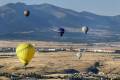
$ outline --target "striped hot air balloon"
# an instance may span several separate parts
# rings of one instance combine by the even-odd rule
[[[83,26],[82,29],[82,33],[83,31],[86,35],[88,31],[89,30],[87,26]]]

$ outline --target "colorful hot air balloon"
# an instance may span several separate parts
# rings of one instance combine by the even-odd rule
[[[65,29],[64,28],[60,28],[59,27],[58,32],[60,35],[62,37],[65,31]]]
[[[86,35],[89,29],[87,28],[89,27],[84,26],[82,28],[82,33],[83,31]]]
[[[24,16],[28,17],[30,15],[30,11],[29,10],[25,10],[24,12]]]
[[[30,61],[33,57],[35,53],[35,49],[31,44],[27,43],[22,43],[21,45],[20,43],[16,49],[17,56],[22,64],[24,64],[25,67]]]

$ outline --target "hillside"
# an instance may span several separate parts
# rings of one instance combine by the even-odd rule
[[[97,42],[115,41],[119,41],[120,38],[118,37],[120,34],[119,29],[120,31],[120,15],[112,16],[105,16],[99,15],[92,13],[86,11],[78,12],[68,9],[61,8],[53,5],[49,4],[31,5],[27,5],[23,3],[11,3],[0,7],[0,39],[27,39],[34,40],[61,41],[67,41],[81,42],[85,42],[86,39],[86,43],[87,42],[94,42],[99,41]],[[58,28],[60,27],[64,27],[66,30],[65,38],[61,40],[55,37],[59,35],[55,32],[53,31]],[[83,26],[88,26],[90,29],[89,33],[87,37],[79,32],[79,29]],[[25,17],[23,14],[24,10],[26,10],[26,9],[30,10],[30,15],[29,17]],[[89,38],[89,41],[87,41],[88,40]],[[79,37],[81,38],[78,38]]]

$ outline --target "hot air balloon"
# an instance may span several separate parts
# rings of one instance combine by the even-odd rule
[[[80,49],[80,51],[76,53],[76,56],[79,60],[82,56],[82,54],[86,52],[86,49]]]
[[[76,53],[76,56],[79,60],[82,56],[82,53],[81,52],[77,52],[79,53]]]
[[[24,16],[28,17],[30,15],[30,11],[29,10],[25,10],[24,12]]]
[[[24,64],[24,66],[28,65],[28,64],[31,60],[33,57],[35,53],[35,49],[31,44],[27,43],[21,43],[23,44],[19,44],[16,49],[17,56],[22,64]]]
[[[89,29],[87,28],[89,27],[84,26],[82,28],[82,33],[83,31],[86,35]]]
[[[58,32],[60,35],[62,37],[65,31],[65,29],[64,28],[60,28],[59,27]]]

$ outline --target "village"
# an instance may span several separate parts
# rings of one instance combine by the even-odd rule
[[[72,47],[68,48],[70,47],[63,48],[65,47],[61,48],[55,48],[57,47],[53,48],[48,48],[50,47],[46,48],[47,47],[43,48],[41,47],[37,47],[35,48],[37,52],[54,52],[63,51],[74,52],[78,52],[83,51],[87,52],[100,53],[106,53],[104,54],[110,53],[117,54],[115,53],[120,53],[120,49],[106,48],[95,48],[97,47],[91,48],[74,48]],[[14,52],[16,52],[16,48],[14,47],[0,47],[0,55],[4,55],[7,54],[7,53],[11,55],[13,52],[13,54],[17,54]],[[11,54],[10,54],[10,53],[11,53]]]

